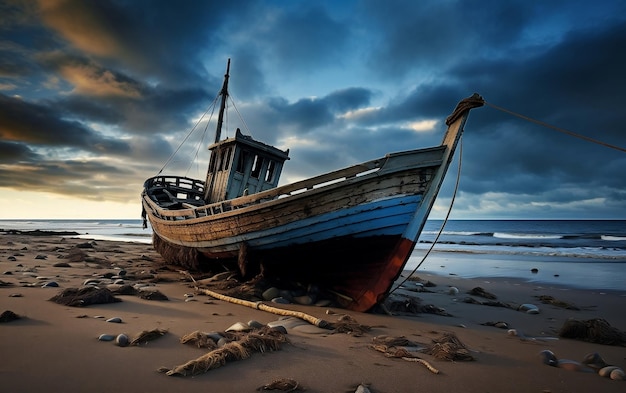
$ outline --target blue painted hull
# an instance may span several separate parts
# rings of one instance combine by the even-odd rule
[[[349,237],[360,238],[376,236],[401,236],[421,201],[421,195],[413,195],[411,196],[399,196],[354,207],[339,210],[313,217],[308,218],[292,223],[248,234],[244,237],[250,247],[265,250],[309,243],[321,242],[333,239]]]

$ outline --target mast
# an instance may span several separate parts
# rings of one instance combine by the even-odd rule
[[[228,87],[230,64],[230,57],[228,60],[226,73],[224,76],[224,80],[222,88],[220,92],[221,100],[220,110],[219,112],[216,131],[215,136],[215,143],[219,142],[221,138],[221,133],[226,103],[228,95]]]
[[[228,93],[228,86],[230,66],[230,57],[227,63],[227,68],[222,88],[219,94],[221,98],[220,108],[218,117],[214,143],[220,142],[224,115]],[[211,195],[215,186],[215,178],[218,172],[218,151],[212,152],[207,175],[207,185],[204,196],[205,201],[209,201]]]

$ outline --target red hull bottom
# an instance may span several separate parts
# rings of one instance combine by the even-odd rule
[[[268,281],[278,286],[282,283],[291,285],[296,284],[303,288],[314,287],[333,293],[342,307],[359,312],[367,311],[378,303],[384,301],[393,283],[399,276],[414,247],[415,243],[397,236],[380,236],[334,239],[300,245],[263,250],[248,249],[240,263],[235,256],[225,257],[170,244],[155,236],[155,249],[169,262],[194,270],[239,269],[245,277],[252,277],[259,273]]]

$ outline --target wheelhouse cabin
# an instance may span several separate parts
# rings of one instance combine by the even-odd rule
[[[253,194],[274,188],[278,185],[284,162],[289,159],[289,150],[284,151],[255,140],[250,136],[243,135],[238,128],[234,136],[210,145],[211,157],[207,174],[205,194],[204,198],[207,204],[224,201],[245,195]]]

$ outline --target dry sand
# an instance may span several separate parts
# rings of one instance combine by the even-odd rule
[[[252,392],[276,379],[289,378],[296,381],[308,392],[354,392],[361,383],[375,393],[423,391],[428,392],[626,392],[626,381],[616,381],[591,373],[572,371],[543,364],[538,353],[545,349],[553,351],[558,358],[580,361],[588,353],[597,352],[609,363],[626,369],[626,351],[624,346],[612,346],[556,337],[567,318],[582,320],[602,318],[621,331],[626,330],[626,293],[605,293],[546,286],[505,279],[468,280],[452,276],[421,276],[437,285],[428,289],[433,292],[410,293],[424,304],[443,309],[452,316],[424,313],[413,315],[389,315],[347,312],[338,308],[295,305],[279,305],[334,322],[338,315],[327,314],[327,310],[347,314],[372,329],[361,336],[328,332],[313,334],[290,330],[287,336],[291,342],[279,350],[253,354],[250,358],[232,362],[194,377],[171,377],[156,371],[161,367],[171,368],[203,355],[208,351],[179,343],[180,337],[194,331],[223,331],[236,322],[258,321],[264,324],[279,319],[277,315],[196,295],[193,301],[186,301],[186,295],[195,291],[180,273],[159,269],[160,258],[149,245],[99,241],[91,248],[75,248],[88,241],[55,236],[0,235],[0,312],[10,310],[23,318],[0,325],[0,392],[60,391],[85,392]],[[79,307],[62,306],[48,300],[64,289],[80,287],[87,279],[109,272],[120,272],[115,268],[126,269],[128,283],[157,281],[155,287],[168,297],[168,301],[145,300],[135,296],[118,296],[123,302]],[[418,354],[439,370],[440,374],[433,374],[421,364],[388,357],[370,348],[374,337],[384,335],[394,337],[402,336],[427,346],[445,333],[453,333],[469,350],[475,361],[443,361],[426,354]],[[533,303],[541,309],[534,315],[508,308],[464,303],[470,289],[478,287],[496,295],[498,301],[511,304]],[[98,335],[126,333],[131,337],[142,330],[167,329],[167,334],[142,346],[119,347],[111,342],[98,341]],[[547,295],[581,308],[574,310],[540,303],[539,295]],[[526,340],[508,334],[507,330],[482,324],[500,321],[534,339]],[[122,318],[123,324],[109,323],[96,316]],[[56,281],[60,287],[41,287],[48,280]],[[457,295],[450,295],[450,286],[460,289]],[[67,262],[70,267],[53,267],[60,262]],[[488,299],[471,296],[480,302]]]

